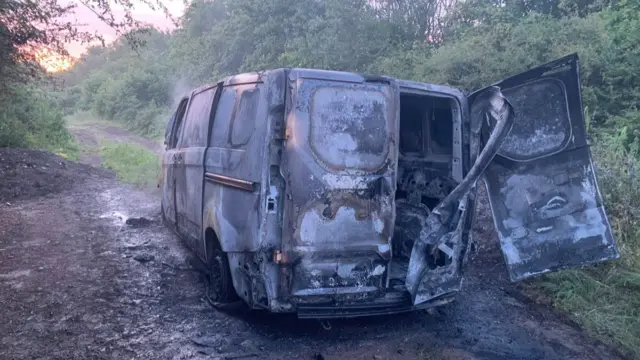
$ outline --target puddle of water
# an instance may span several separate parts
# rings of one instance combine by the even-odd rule
[[[99,218],[103,219],[105,218],[109,218],[113,220],[114,224],[119,225],[124,225],[126,221],[129,217],[123,213],[119,211],[112,211],[107,213],[106,213],[99,216]]]
[[[122,198],[121,194],[114,193],[114,192],[111,188],[100,193],[99,196],[106,205],[106,209],[113,209],[109,211],[98,216],[103,219],[112,219],[115,225],[120,226],[124,225],[129,216],[120,210],[113,210],[120,208],[122,204]]]
[[[17,270],[4,274],[0,274],[0,279],[14,279],[25,276],[29,276],[31,274],[31,270]]]

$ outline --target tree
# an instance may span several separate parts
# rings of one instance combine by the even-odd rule
[[[103,41],[102,35],[79,29],[79,23],[71,20],[74,12],[78,5],[68,4],[60,0],[0,0],[0,76],[3,80],[3,84],[16,81],[20,82],[41,74],[41,70],[36,62],[38,52],[49,51],[66,56],[65,43],[72,40],[88,43],[94,41]],[[114,29],[119,34],[125,37],[134,48],[141,45],[136,36],[136,30],[142,28],[142,23],[133,17],[134,0],[116,0],[112,2],[103,0],[80,0],[80,6],[84,6],[91,10],[101,20]],[[153,9],[161,9],[169,16],[168,11],[160,0],[136,0],[137,3],[145,5]],[[115,9],[120,9],[124,12],[122,17],[116,18]]]

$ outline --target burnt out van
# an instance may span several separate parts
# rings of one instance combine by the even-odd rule
[[[468,94],[447,86],[343,72],[300,69],[279,69],[233,76],[195,90],[178,105],[167,130],[162,179],[162,213],[167,224],[176,231],[207,268],[210,295],[218,304],[242,300],[251,308],[279,312],[295,312],[301,318],[348,317],[392,313],[436,306],[451,301],[460,288],[469,247],[476,202],[476,184],[484,180],[509,277],[513,282],[543,273],[619,258],[597,183],[585,129],[578,72],[578,56],[573,54]]]

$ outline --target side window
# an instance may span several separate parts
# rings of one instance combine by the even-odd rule
[[[167,131],[174,130],[169,135],[167,141],[167,148],[175,148],[177,143],[178,138],[178,134],[180,134],[182,127],[185,113],[189,98],[184,98],[180,102],[172,120],[171,128],[168,127]]]
[[[182,125],[182,130],[179,134],[179,138],[177,146],[181,148],[188,147],[205,147],[207,142],[208,127],[213,100],[216,89],[217,88],[213,87],[196,94],[192,98]]]
[[[254,85],[250,87],[238,88],[237,91],[240,94],[239,99],[236,104],[236,108],[234,112],[234,117],[232,121],[230,142],[233,147],[240,147],[246,145],[249,141],[254,131],[256,118],[260,97],[260,89]]]
[[[215,147],[241,147],[247,144],[253,135],[258,107],[260,99],[260,89],[254,84],[238,85],[224,87],[221,94],[213,124],[210,146]]]
[[[164,141],[165,145],[169,145],[169,138],[172,133],[172,130],[174,126],[177,113],[178,113],[178,109],[176,109],[172,114],[168,121],[164,137]]]
[[[229,126],[234,110],[236,99],[236,87],[228,86],[223,88],[217,107],[212,127],[212,133],[210,142],[210,146],[215,147],[227,147],[227,142],[229,130]]]

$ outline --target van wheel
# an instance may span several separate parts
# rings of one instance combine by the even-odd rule
[[[211,248],[212,251],[208,261],[206,279],[207,284],[206,289],[206,295],[208,300],[214,304],[224,304],[233,302],[239,300],[234,288],[227,256],[221,249],[217,241],[213,240]]]

